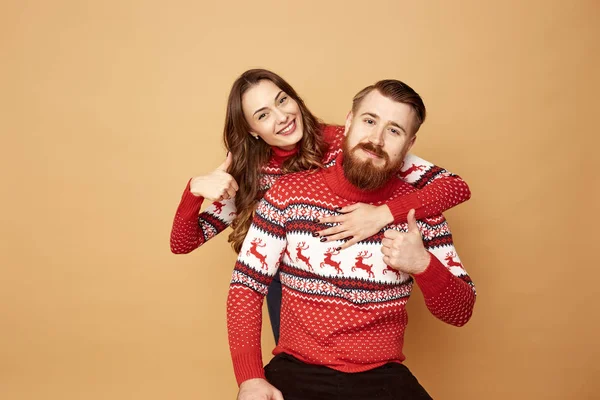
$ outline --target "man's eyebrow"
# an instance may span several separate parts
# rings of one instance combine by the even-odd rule
[[[255,113],[253,113],[253,116],[257,114],[259,112],[263,111],[267,109],[267,107],[263,107],[255,111]],[[274,100],[276,101],[283,92],[283,90],[282,90],[278,92]]]
[[[363,116],[370,116],[371,118],[379,120],[380,118],[378,115],[371,112],[366,112],[360,115]],[[398,128],[404,132],[405,134],[407,133],[405,128],[401,125],[393,121],[390,121],[390,124]]]
[[[390,124],[402,130],[405,134],[407,133],[404,127],[393,121],[391,121]]]
[[[376,114],[370,112],[366,112],[360,115],[363,116],[369,116],[375,119],[379,119],[380,117]]]

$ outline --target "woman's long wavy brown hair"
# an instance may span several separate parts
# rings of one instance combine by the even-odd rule
[[[232,163],[228,171],[240,186],[235,197],[237,214],[231,225],[234,231],[228,236],[232,247],[238,254],[251,224],[253,215],[259,200],[263,194],[259,189],[259,179],[262,167],[266,165],[271,157],[272,153],[271,147],[261,139],[257,140],[250,135],[250,127],[244,116],[242,105],[242,97],[244,93],[262,80],[269,80],[297,102],[301,111],[303,122],[303,136],[298,145],[298,152],[283,163],[283,172],[287,173],[324,167],[322,161],[328,147],[321,132],[321,123],[309,110],[293,88],[280,76],[270,71],[262,69],[253,69],[245,72],[234,82],[228,99],[224,132],[224,140],[226,148],[232,153]]]

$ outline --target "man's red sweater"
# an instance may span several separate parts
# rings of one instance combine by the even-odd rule
[[[442,215],[419,219],[418,223],[426,249],[430,252],[430,263],[424,272],[411,277],[385,265],[381,251],[383,231],[342,251],[336,250],[342,241],[322,242],[312,234],[324,228],[316,219],[339,214],[335,209],[358,202],[380,205],[387,201],[397,201],[414,194],[416,189],[408,183],[393,178],[385,187],[371,192],[361,191],[348,182],[343,173],[341,154],[331,167],[314,173],[306,172],[286,175],[279,180],[260,202],[238,258],[231,282],[227,305],[229,339],[234,369],[238,384],[250,378],[264,378],[260,341],[263,299],[274,275],[279,269],[282,288],[280,341],[272,354],[285,352],[307,363],[321,365],[344,372],[361,372],[392,362],[402,362],[405,358],[402,352],[407,316],[405,305],[411,293],[413,280],[419,285],[430,313],[443,321],[459,327],[470,319],[475,301],[474,286],[456,252],[447,222]],[[385,228],[406,232],[408,223],[395,223]]]

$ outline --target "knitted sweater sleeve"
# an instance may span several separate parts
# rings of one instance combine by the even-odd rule
[[[468,322],[473,312],[476,297],[476,293],[474,284],[464,268],[460,259],[457,254],[452,241],[452,236],[445,218],[441,217],[437,219],[424,224],[418,221],[422,233],[424,244],[430,254],[430,263],[423,273],[413,275],[422,292],[426,305],[432,314],[439,319],[454,326],[462,326]]]
[[[235,200],[231,199],[214,202],[205,209],[201,214],[200,209],[204,200],[203,197],[193,195],[190,191],[190,179],[184,191],[179,205],[175,215],[171,231],[170,242],[171,251],[176,254],[187,254],[199,247],[224,230],[229,226],[235,217],[236,209]]]
[[[405,223],[409,209],[415,209],[417,219],[435,216],[469,199],[471,195],[469,187],[466,182],[458,176],[423,159],[411,154],[407,154],[398,176],[402,179],[419,189],[411,194],[390,200],[387,204],[394,218],[394,223]]]
[[[261,348],[262,304],[271,282],[277,270],[287,244],[283,224],[282,210],[273,202],[273,195],[276,195],[276,188],[270,190],[259,203],[251,226],[245,239],[234,269],[227,299],[227,320],[228,336],[234,371],[238,385],[249,379],[256,378],[265,378],[263,368]]]

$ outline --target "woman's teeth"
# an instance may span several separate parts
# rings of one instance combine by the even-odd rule
[[[294,126],[294,122],[293,122],[291,123],[290,124],[290,125],[279,132],[281,134],[285,134],[291,131]]]

